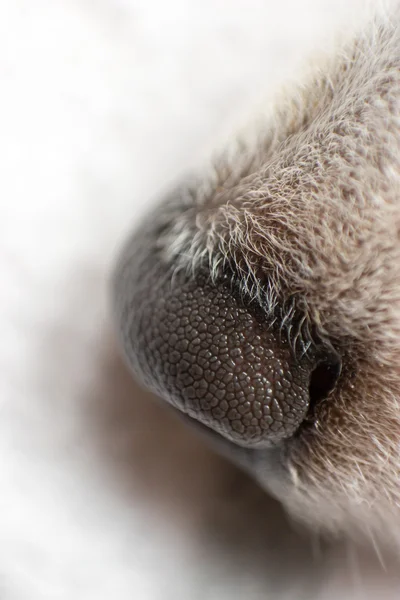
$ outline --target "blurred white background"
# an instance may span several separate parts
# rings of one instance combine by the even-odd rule
[[[357,16],[360,0],[161,0],[0,0],[0,600],[132,600],[182,600],[399,598],[400,582],[388,563],[381,567],[376,557],[363,556],[348,544],[325,548],[289,527],[279,508],[233,468],[209,452],[195,436],[132,382],[118,359],[111,332],[107,287],[110,267],[125,233],[157,196],[205,156],[221,133],[252,107],[261,94],[272,92],[281,80],[297,72],[298,64],[314,46],[323,47],[330,34]]]

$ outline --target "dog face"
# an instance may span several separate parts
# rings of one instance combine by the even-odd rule
[[[239,143],[233,158],[216,160],[210,172],[180,187],[166,199],[126,244],[115,275],[115,312],[125,354],[134,373],[204,433],[216,448],[246,469],[285,504],[291,513],[315,527],[335,532],[369,532],[395,542],[400,540],[400,29],[397,15],[373,24],[306,84],[280,100],[273,118],[254,143]]]

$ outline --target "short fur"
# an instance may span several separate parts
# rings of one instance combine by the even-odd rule
[[[241,144],[233,159],[217,160],[211,175],[187,189],[187,211],[180,204],[173,229],[161,242],[177,267],[194,271],[206,261],[215,279],[228,262],[241,276],[243,292],[262,299],[272,315],[277,305],[287,307],[286,327],[300,314],[303,326],[331,342],[344,356],[342,376],[333,394],[319,407],[315,428],[289,446],[288,461],[292,486],[282,499],[292,513],[316,527],[337,531],[366,532],[400,543],[400,70],[400,26],[398,10],[376,20],[352,42],[339,50],[335,59],[316,71],[309,82],[279,99],[273,118],[254,145]]]

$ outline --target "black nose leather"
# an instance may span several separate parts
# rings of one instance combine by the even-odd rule
[[[115,297],[117,319],[128,364],[137,376],[148,386],[178,409],[237,444],[249,448],[268,447],[294,434],[310,410],[310,404],[324,397],[335,384],[339,371],[338,363],[335,358],[314,349],[302,356],[296,356],[279,325],[271,325],[261,311],[242,301],[226,279],[213,284],[204,272],[194,278],[182,273],[176,275],[155,251],[146,250],[146,240],[139,237],[127,247],[116,276]]]

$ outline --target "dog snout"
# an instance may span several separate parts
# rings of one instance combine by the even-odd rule
[[[164,264],[161,255],[149,244],[150,236],[142,234],[133,237],[125,250],[117,276],[115,290],[118,324],[127,361],[133,371],[145,384],[179,410],[237,445],[248,448],[267,448],[293,436],[318,402],[325,398],[334,387],[340,371],[340,361],[335,353],[313,344],[307,352],[296,351],[278,320],[267,315],[257,303],[246,300],[240,292],[240,282],[235,286],[230,273],[213,282],[205,269],[193,276],[183,272],[176,273],[173,265]]]

